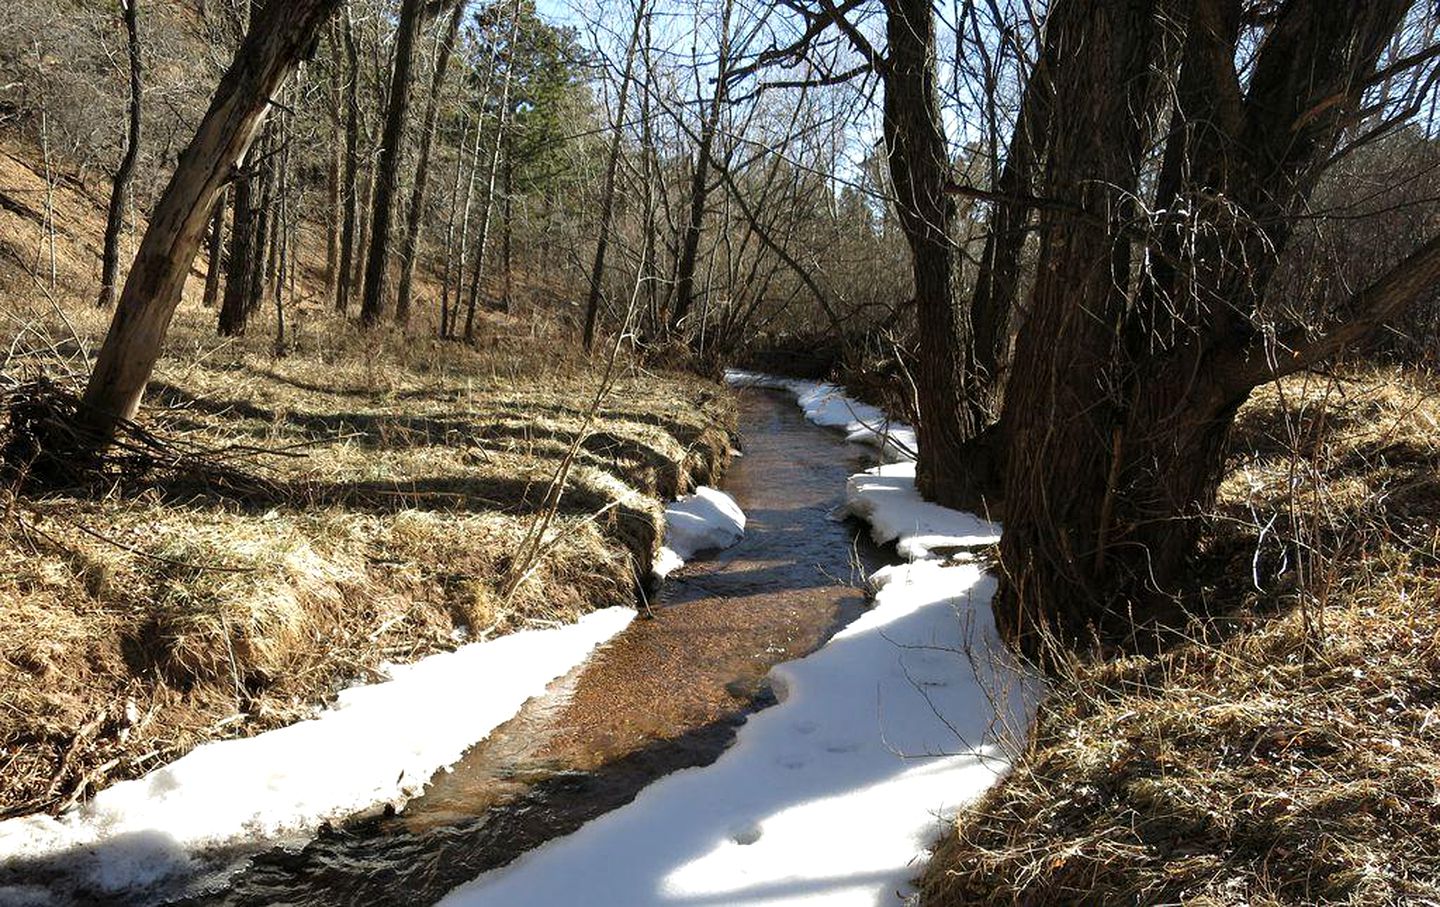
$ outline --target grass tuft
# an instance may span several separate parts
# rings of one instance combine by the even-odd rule
[[[1057,681],[1041,708],[1028,748],[1011,774],[962,815],[935,854],[921,883],[926,904],[1368,904],[1440,902],[1440,571],[1435,543],[1440,511],[1440,384],[1428,377],[1383,368],[1333,378],[1301,377],[1261,390],[1240,414],[1234,459],[1186,596],[1196,616],[1181,641],[1158,654],[1074,665]]]

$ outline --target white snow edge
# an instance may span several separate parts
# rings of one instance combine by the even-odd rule
[[[996,642],[986,605],[994,583],[974,565],[949,566],[934,560],[883,568],[872,579],[879,587],[873,607],[815,653],[770,672],[781,704],[751,716],[734,743],[713,765],[674,773],[643,789],[632,803],[592,821],[575,833],[548,843],[450,893],[443,907],[566,907],[579,903],[620,907],[709,904],[859,907],[902,903],[928,849],[960,806],[977,797],[1008,770],[1009,728],[1023,731],[1028,721],[1030,687]]]
[[[726,382],[734,387],[760,387],[784,390],[796,395],[797,401],[812,423],[844,429],[849,440],[877,447],[886,462],[851,477],[847,482],[845,512],[869,523],[872,539],[879,545],[894,543],[899,554],[909,560],[931,558],[938,549],[983,547],[998,542],[1002,526],[970,513],[954,510],[925,501],[914,488],[916,438],[914,429],[905,423],[893,421],[879,408],[851,399],[836,385],[731,369],[726,372]]]
[[[746,517],[739,505],[728,494],[708,486],[699,486],[694,494],[683,496],[670,504],[665,511],[665,538],[651,571],[662,579],[694,557],[697,553],[727,548],[735,544],[744,536]]]
[[[731,371],[730,384],[779,388],[795,394],[810,421],[843,428],[850,439],[874,445],[893,462],[852,477],[847,484],[847,508],[869,522],[876,541],[893,542],[911,562],[883,568],[873,575],[874,606],[814,654],[773,668],[769,677],[782,702],[749,718],[731,747],[712,766],[676,772],[642,790],[633,802],[456,889],[442,903],[448,907],[564,907],[577,903],[634,907],[705,904],[858,907],[910,903],[913,879],[956,811],[1003,777],[1033,715],[1042,684],[1015,664],[997,638],[989,605],[995,582],[974,565],[951,564],[938,549],[986,544],[998,538],[998,525],[922,501],[914,487],[914,463],[891,439],[906,431],[913,451],[913,431],[846,397],[834,386]]]
[[[594,612],[567,626],[520,631],[401,665],[386,665],[387,681],[342,690],[335,705],[312,719],[251,737],[206,744],[136,780],[115,784],[57,819],[41,813],[0,822],[0,861],[61,860],[80,884],[109,893],[142,888],[194,867],[196,851],[224,844],[269,842],[286,835],[311,834],[320,825],[384,803],[399,807],[422,790],[436,770],[447,767],[553,681],[586,659],[593,649],[619,632],[635,617],[632,609],[615,607]]]
[[[842,387],[824,382],[789,378],[735,369],[726,369],[725,382],[732,387],[759,387],[784,390],[794,394],[807,419],[818,425],[839,428],[844,431],[848,440],[876,447],[884,461],[891,462],[913,460],[917,449],[916,431],[906,423],[894,420],[880,408],[847,397]]]

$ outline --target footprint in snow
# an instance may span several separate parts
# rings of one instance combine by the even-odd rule
[[[735,844],[744,846],[756,843],[762,837],[762,828],[756,823],[747,823],[732,830],[730,838]]]

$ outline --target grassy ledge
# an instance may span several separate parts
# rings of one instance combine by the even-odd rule
[[[245,454],[241,487],[194,469],[157,467],[109,488],[36,495],[7,491],[0,549],[0,814],[60,809],[112,781],[138,775],[207,740],[251,734],[309,716],[344,684],[375,678],[383,661],[402,661],[528,625],[569,621],[596,607],[632,604],[663,532],[663,501],[717,478],[728,462],[735,405],[722,387],[691,375],[630,369],[616,382],[584,436],[541,564],[505,599],[502,581],[562,458],[580,432],[600,381],[598,368],[556,339],[501,316],[489,314],[479,348],[395,336],[370,339],[325,314],[296,319],[291,356],[273,358],[267,337],[216,340],[208,311],[187,305],[179,314],[141,419],[155,433],[239,455],[253,448],[286,453]],[[79,338],[98,339],[106,313],[76,316]]]
[[[1440,513],[1440,381],[1408,372],[1371,368],[1333,378],[1306,376],[1264,389],[1242,411],[1232,464],[1186,596],[1209,618],[1193,620],[1182,639],[1156,653],[1074,664],[1043,703],[1028,749],[1010,776],[964,813],[935,855],[923,880],[925,904],[1371,904],[1440,902],[1440,623],[1440,562],[1435,554]]]

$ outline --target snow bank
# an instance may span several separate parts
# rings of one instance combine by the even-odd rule
[[[849,478],[846,491],[846,511],[869,523],[871,535],[877,544],[895,543],[897,551],[902,557],[912,560],[930,558],[936,549],[981,546],[999,542],[1000,526],[972,514],[943,507],[923,500],[914,486],[915,465],[912,461],[877,466]]]
[[[751,717],[733,746],[712,766],[673,773],[642,791],[634,802],[455,891],[442,903],[454,907],[493,905],[631,907],[674,904],[857,905],[898,904],[923,852],[940,833],[955,809],[988,788],[1006,767],[1004,726],[1023,729],[1030,699],[1025,682],[998,655],[988,605],[993,583],[976,568],[926,561],[879,570],[875,606],[816,653],[774,669],[771,676],[782,703]]]
[[[788,378],[740,370],[730,369],[725,372],[726,382],[733,387],[760,387],[784,390],[794,394],[808,419],[818,425],[843,429],[849,441],[866,444],[878,448],[883,459],[891,462],[913,460],[917,446],[915,430],[907,424],[893,420],[880,408],[848,398],[840,386],[821,382]]]
[[[108,787],[87,804],[56,819],[41,814],[0,822],[0,862],[59,858],[80,884],[111,892],[150,885],[192,865],[192,851],[215,845],[272,840],[282,835],[311,832],[322,823],[386,802],[397,806],[420,792],[435,771],[452,763],[474,744],[629,623],[632,609],[612,608],[589,614],[575,624],[551,629],[523,631],[387,669],[390,681],[342,690],[336,704],[316,718],[249,738],[207,744],[141,778]]]
[[[665,510],[665,542],[656,559],[652,572],[663,578],[700,552],[728,548],[744,536],[745,515],[737,503],[726,493],[707,486],[700,486],[693,495],[684,496],[671,503]]]

